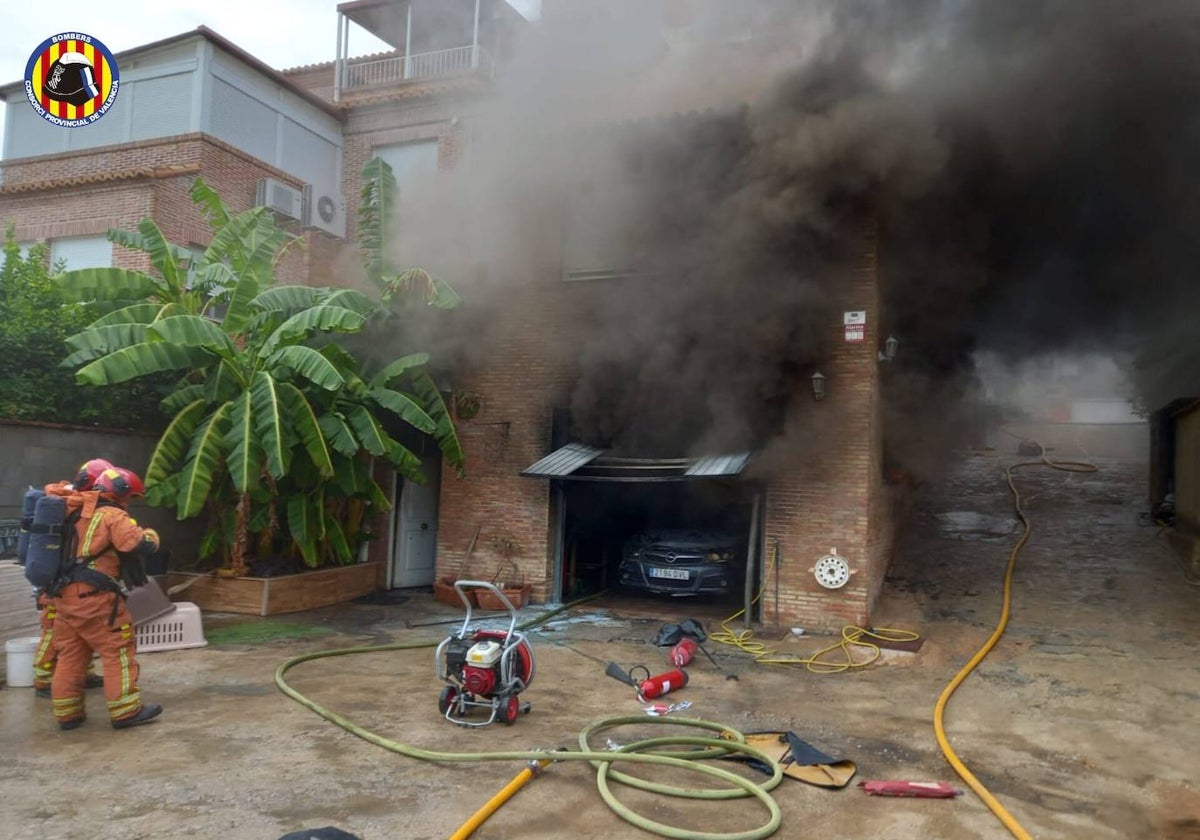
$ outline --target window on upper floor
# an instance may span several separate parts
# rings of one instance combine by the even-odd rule
[[[579,184],[567,198],[564,217],[563,246],[563,280],[578,281],[627,277],[640,273],[634,263],[633,249],[637,210],[637,194],[629,182],[611,173],[613,177],[598,177]]]
[[[52,240],[50,248],[50,262],[52,267],[57,268],[61,263],[63,270],[74,270],[101,267],[111,267],[113,263],[113,244],[103,235],[97,236],[73,237]]]
[[[373,153],[384,160],[391,168],[395,177],[400,200],[404,200],[407,190],[433,178],[438,171],[439,151],[439,142],[435,139],[431,140],[377,146],[373,149]]]

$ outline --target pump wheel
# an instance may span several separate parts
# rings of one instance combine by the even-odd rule
[[[500,711],[503,722],[507,725],[512,725],[516,720],[520,712],[521,705],[518,696],[513,695],[501,700],[502,705]]]
[[[451,707],[455,705],[458,695],[457,689],[454,686],[448,685],[441,689],[438,701],[438,706],[440,713],[444,716]]]

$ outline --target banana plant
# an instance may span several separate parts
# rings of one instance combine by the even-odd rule
[[[282,534],[308,565],[351,561],[367,508],[388,509],[387,497],[370,476],[373,459],[382,458],[411,479],[420,480],[417,458],[384,430],[389,423],[404,423],[443,441],[448,459],[461,469],[461,452],[436,387],[430,396],[422,367],[429,358],[422,354],[396,360],[370,378],[340,341],[363,330],[382,304],[363,293],[347,289],[272,286],[277,258],[291,240],[260,207],[234,215],[199,181],[191,193],[215,230],[212,242],[195,264],[190,286],[181,264],[183,250],[167,243],[150,220],[142,222],[137,234],[109,235],[121,244],[147,251],[158,274],[97,269],[63,273],[57,280],[74,300],[134,300],[97,320],[69,342],[78,383],[104,386],[166,371],[181,374],[176,389],[162,403],[172,418],[154,450],[146,475],[148,502],[174,507],[180,519],[210,514],[201,552],[220,551],[228,560],[230,574],[244,574],[252,537],[264,543]],[[410,392],[397,386],[400,380],[417,384]],[[218,320],[214,299],[227,307]]]
[[[168,241],[152,218],[142,219],[137,231],[109,230],[106,237],[116,244],[146,253],[155,273],[111,267],[82,269],[60,273],[53,279],[61,295],[68,301],[87,304],[106,313],[66,342],[73,352],[62,362],[63,366],[75,367],[145,339],[149,325],[160,319],[180,314],[199,315],[210,318],[224,306],[220,325],[228,335],[240,332],[248,315],[248,302],[273,281],[274,264],[297,238],[277,226],[273,215],[264,206],[231,215],[215,191],[198,177],[189,192],[216,232],[211,243],[200,256]]]
[[[395,213],[399,198],[399,192],[392,168],[381,158],[377,156],[367,161],[362,171],[362,186],[359,206],[358,243],[367,279],[381,288],[384,302],[398,297],[406,299],[418,298],[426,305],[442,309],[452,309],[461,305],[461,299],[451,286],[440,278],[420,268],[398,269],[394,260],[396,245],[391,237],[395,227]]]

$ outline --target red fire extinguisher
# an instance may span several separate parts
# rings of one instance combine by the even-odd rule
[[[682,689],[688,682],[688,674],[681,669],[677,669],[652,676],[638,684],[638,694],[644,699],[651,699],[663,696],[674,690]]]
[[[689,638],[682,638],[670,651],[670,659],[673,664],[681,668],[688,665],[692,660],[697,649],[697,643]]]

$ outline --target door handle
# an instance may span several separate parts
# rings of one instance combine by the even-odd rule
[[[429,527],[427,523],[422,523],[420,527],[421,527],[421,530],[428,530],[428,526]]]

